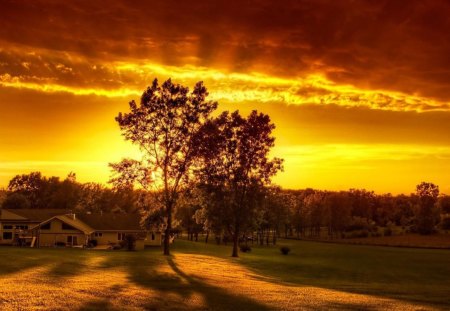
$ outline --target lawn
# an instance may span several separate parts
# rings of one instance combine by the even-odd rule
[[[287,245],[293,250],[288,256],[281,255],[277,247],[254,247],[251,253],[241,254],[239,260],[229,257],[231,247],[177,240],[173,248],[173,255],[169,258],[162,256],[160,248],[137,252],[113,251],[91,251],[75,249],[24,249],[6,247],[0,248],[0,310],[106,310],[193,310],[197,309],[228,310],[302,309],[309,310],[326,309],[417,310],[450,309],[450,251],[334,244],[287,240],[280,240],[278,244]]]

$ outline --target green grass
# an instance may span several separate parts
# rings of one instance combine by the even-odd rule
[[[162,256],[160,248],[137,252],[113,251],[91,251],[75,249],[33,249],[0,247],[0,280],[0,310],[30,309],[34,308],[70,310],[139,309],[215,309],[258,310],[278,308],[283,309],[372,309],[411,308],[450,309],[450,251],[332,244],[289,240],[280,240],[277,247],[253,247],[251,252],[243,254],[238,259],[230,257],[231,247],[181,240],[177,240],[173,246],[173,256],[169,258]],[[280,245],[290,246],[292,252],[285,257],[279,250]]]
[[[256,272],[272,277],[281,282],[287,282],[302,286],[308,285],[357,293],[368,294],[403,299],[410,301],[443,304],[450,307],[450,250],[416,249],[336,244],[288,240],[279,240],[278,247],[254,246],[251,252],[242,254],[238,262]],[[230,249],[222,246],[212,245],[207,246],[202,243],[195,243],[179,240],[175,249],[182,252],[205,253],[212,255],[226,256],[230,255]],[[281,255],[279,248],[281,245],[291,247],[291,253],[286,256]]]

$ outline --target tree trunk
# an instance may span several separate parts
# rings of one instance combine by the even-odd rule
[[[167,226],[165,231],[164,242],[164,255],[169,256],[170,254],[170,236],[172,229],[172,205],[173,204],[169,203],[167,205]]]
[[[208,243],[209,235],[209,229],[206,233],[205,242],[206,243]]]
[[[235,232],[234,236],[233,234],[233,246],[232,257],[238,257],[238,241],[239,239],[238,232]]]

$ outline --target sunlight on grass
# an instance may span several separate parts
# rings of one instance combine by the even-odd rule
[[[275,252],[274,248],[261,249],[233,260],[227,254],[230,248],[180,241],[173,257],[163,257],[158,249],[139,252],[115,252],[72,250],[44,250],[1,248],[0,252],[4,259],[7,253],[12,260],[8,263],[4,262],[0,268],[2,283],[0,290],[0,310],[32,309],[37,310],[57,309],[62,310],[136,310],[140,309],[161,310],[201,310],[205,309],[222,310],[234,309],[238,310],[295,309],[315,310],[320,309],[433,310],[432,306],[417,304],[409,301],[327,288],[298,283],[287,282],[283,274],[261,272],[252,265],[252,260],[264,258],[258,252],[266,251]],[[296,258],[264,253],[266,260],[273,260],[272,265],[286,265],[291,268],[289,261]],[[302,274],[302,270],[291,271],[292,274]],[[10,264],[14,264],[14,269],[5,269]],[[208,253],[208,249],[216,254]]]

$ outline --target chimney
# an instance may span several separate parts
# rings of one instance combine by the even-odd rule
[[[68,214],[67,215],[67,216],[74,220],[76,220],[76,214],[71,212]]]

